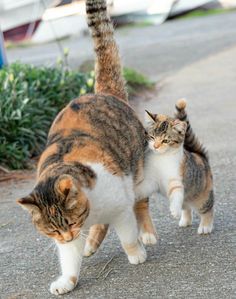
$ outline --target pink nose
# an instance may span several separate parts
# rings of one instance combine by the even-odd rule
[[[159,148],[161,144],[159,143],[154,143],[154,148],[157,149]]]
[[[68,242],[72,240],[73,238],[73,236],[71,232],[65,232],[64,234],[63,232],[63,237],[66,242]]]

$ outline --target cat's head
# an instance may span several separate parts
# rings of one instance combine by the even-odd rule
[[[156,114],[151,113],[146,110],[147,115],[146,116],[146,121],[147,125],[146,128],[148,135],[148,139],[149,147],[154,153],[161,154],[175,151],[180,148],[183,144],[187,127],[187,123],[174,118],[172,118],[166,115]]]
[[[65,243],[77,238],[80,234],[81,229],[89,213],[89,203],[78,181],[70,175],[66,174],[55,177],[48,177],[44,180],[39,182],[31,193],[27,196],[18,200],[17,202],[32,215],[32,221],[38,230],[38,231],[47,236],[52,238],[61,243]]]

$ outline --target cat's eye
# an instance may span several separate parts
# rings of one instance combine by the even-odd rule
[[[167,140],[163,140],[163,143],[169,143],[169,141]]]
[[[153,139],[154,141],[155,137],[150,135],[149,137],[152,141]]]
[[[60,235],[60,234],[59,230],[53,230],[52,232]]]
[[[76,222],[72,223],[71,224],[70,222],[69,227],[74,227],[72,226],[76,225]]]

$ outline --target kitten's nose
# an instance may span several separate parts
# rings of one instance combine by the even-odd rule
[[[155,144],[154,142],[154,148],[157,149],[159,148],[161,144],[156,142]]]
[[[64,234],[63,232],[63,237],[66,242],[70,242],[73,238],[73,236],[71,232],[65,232]]]

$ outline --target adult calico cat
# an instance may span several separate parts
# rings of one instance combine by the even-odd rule
[[[135,201],[134,187],[143,180],[144,153],[147,146],[145,135],[145,130],[136,115],[127,102],[127,94],[122,73],[118,49],[113,36],[113,27],[110,19],[106,13],[106,0],[87,0],[86,5],[88,24],[91,29],[96,53],[96,75],[95,94],[85,95],[69,103],[58,115],[54,121],[49,132],[47,144],[38,164],[36,187],[29,195],[17,201],[32,214],[32,220],[37,229],[42,233],[55,240],[58,247],[62,274],[50,287],[50,292],[57,295],[71,291],[77,285],[85,243],[84,234],[91,227],[91,233],[85,250],[86,256],[96,250],[96,245],[91,242],[99,240],[98,245],[105,235],[108,225],[113,225],[131,264],[136,264],[144,262],[146,258],[146,251],[138,238],[140,233],[144,243],[156,243],[155,230],[148,212],[148,200]]]

